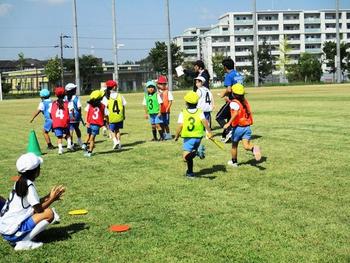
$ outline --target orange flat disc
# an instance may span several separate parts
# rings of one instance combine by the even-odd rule
[[[17,182],[19,178],[19,176],[13,176],[9,179],[12,181]]]
[[[127,231],[131,228],[127,225],[111,225],[109,229],[112,232],[122,232]]]

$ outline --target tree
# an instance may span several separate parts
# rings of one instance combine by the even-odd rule
[[[322,64],[316,55],[315,55],[308,53],[302,53],[299,59],[297,64],[292,66],[290,64],[288,71],[288,80],[291,82],[295,81],[314,82],[319,82],[321,78],[323,72],[322,71]]]
[[[336,64],[335,57],[337,53],[336,50],[336,43],[332,41],[326,41],[323,46],[322,50],[324,54],[326,61],[326,65],[328,68],[327,72],[335,74],[336,70]],[[350,71],[350,50],[349,52],[346,50],[350,48],[350,43],[346,43],[342,42],[340,45],[340,56],[342,73],[343,75],[346,70]]]
[[[280,82],[285,82],[286,78],[286,69],[288,64],[289,66],[290,62],[290,56],[287,54],[292,50],[286,37],[284,35],[284,37],[281,43],[280,44],[280,50],[279,48],[280,54],[281,54],[277,63],[277,67],[280,71]]]
[[[224,68],[222,64],[223,58],[224,60],[224,55],[221,53],[217,53],[212,57],[213,71],[215,73],[217,81],[218,80],[223,80],[224,78],[225,73]]]
[[[258,67],[259,83],[264,82],[267,76],[271,75],[275,67],[274,64],[274,59],[272,55],[271,54],[271,46],[267,44],[266,40],[265,39],[263,43],[259,48],[257,53],[258,59]],[[252,53],[250,57],[253,65],[254,62],[254,56]],[[252,71],[250,75],[254,77],[254,71],[255,71],[254,67],[252,67]]]
[[[165,42],[161,42],[157,41],[156,43],[155,41],[155,47],[150,50],[149,55],[154,71],[155,71],[161,74],[166,74],[168,69],[167,54],[167,46]],[[171,73],[175,73],[175,67],[179,65],[184,61],[183,54],[184,53],[180,52],[180,47],[173,43],[171,43],[171,47],[172,65],[173,72]]]
[[[57,55],[55,58],[51,58],[47,63],[44,71],[49,81],[50,86],[53,86],[57,85],[61,77],[61,72],[60,61]]]

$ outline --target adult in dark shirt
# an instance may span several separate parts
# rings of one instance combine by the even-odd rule
[[[208,88],[209,90],[209,85],[210,75],[207,69],[205,69],[205,66],[203,61],[201,60],[197,60],[194,64],[194,68],[193,66],[194,71],[189,70],[185,69],[184,72],[186,76],[191,76],[189,77],[193,78],[193,91],[196,91],[197,89],[196,85],[195,84],[195,78],[201,76],[205,79],[204,86]]]

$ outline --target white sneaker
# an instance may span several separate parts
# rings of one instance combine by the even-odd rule
[[[54,218],[52,222],[51,223],[51,224],[55,224],[56,222],[56,224],[60,223],[60,217],[57,213],[55,209],[56,208],[51,208],[53,212],[54,216]]]
[[[25,241],[21,241],[17,242],[15,247],[14,248],[15,251],[25,250],[29,250],[38,248],[42,246],[44,244],[41,242]]]
[[[113,150],[117,149],[117,148],[119,144],[118,143],[114,143],[113,146],[112,150],[113,148]]]
[[[67,150],[70,151],[74,151],[74,146],[72,144],[71,146],[67,146]]]
[[[86,150],[87,148],[87,146],[84,142],[81,146],[82,151],[83,150]]]
[[[233,163],[232,160],[230,160],[226,163],[230,166],[233,167],[238,167],[238,164],[237,163]]]
[[[64,151],[62,150],[64,149],[59,149],[58,152],[59,155],[62,155]]]
[[[121,143],[119,143],[117,147],[117,148],[119,151],[122,147]]]

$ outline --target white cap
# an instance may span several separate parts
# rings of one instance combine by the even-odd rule
[[[42,158],[37,156],[33,153],[28,153],[21,155],[18,159],[16,163],[16,165],[17,171],[22,173],[27,171],[32,170],[36,168],[42,163],[43,163],[43,159]]]
[[[71,89],[78,88],[76,87],[78,86],[73,83],[69,83],[65,86],[65,90],[68,91],[73,90]]]
[[[199,80],[204,84],[206,82],[205,78],[201,76],[199,76],[194,79]]]

